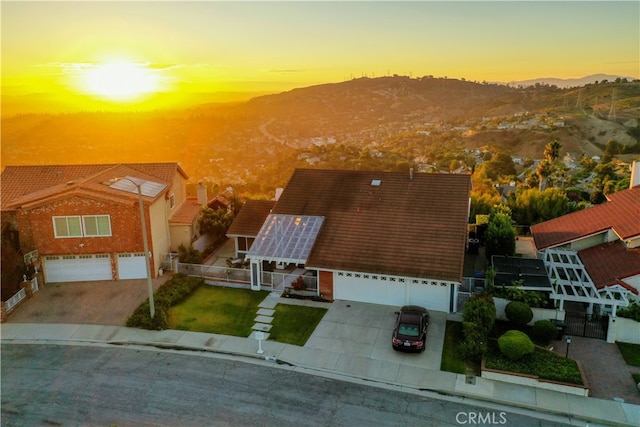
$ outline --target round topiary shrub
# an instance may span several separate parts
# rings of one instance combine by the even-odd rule
[[[517,326],[525,326],[530,322],[533,317],[533,312],[529,306],[525,303],[517,301],[510,301],[505,308],[505,314],[507,318]]]
[[[549,320],[539,320],[534,323],[531,333],[534,339],[541,344],[545,345],[549,344],[552,340],[557,339],[558,331],[555,325]]]
[[[510,360],[517,360],[526,354],[534,353],[534,344],[526,334],[517,330],[509,330],[498,339],[498,345],[502,354]]]

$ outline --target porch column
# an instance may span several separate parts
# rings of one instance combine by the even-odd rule
[[[251,258],[250,269],[251,267],[251,290],[261,290],[261,279],[262,269],[261,267],[262,263],[261,259],[256,260]]]
[[[588,315],[592,315],[593,313],[593,302],[590,302],[587,307],[586,310],[586,314]]]

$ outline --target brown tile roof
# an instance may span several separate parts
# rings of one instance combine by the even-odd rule
[[[11,210],[20,205],[36,203],[40,200],[47,200],[61,196],[66,197],[71,193],[78,194],[88,197],[111,198],[116,200],[131,196],[118,190],[107,189],[103,182],[107,181],[112,178],[128,175],[171,185],[176,173],[181,174],[185,179],[189,178],[177,163],[132,163],[128,164],[61,165],[7,166],[0,177],[0,202],[2,210]]]
[[[469,175],[414,173],[411,180],[408,173],[391,173],[387,172],[296,169],[274,209],[273,213],[297,215],[325,216],[325,221],[307,262],[310,267],[458,281],[462,279],[471,180]],[[375,179],[380,185],[373,185]]]
[[[269,200],[248,200],[244,204],[227,232],[227,236],[257,236],[262,226],[271,210],[277,202]]]
[[[620,241],[616,241],[596,246],[577,252],[589,275],[597,288],[619,284],[638,295],[638,290],[622,282],[626,278],[640,274],[640,248],[632,249],[627,249],[625,245]]]
[[[198,203],[197,198],[187,198],[173,215],[169,219],[169,224],[192,224],[194,220],[199,214],[201,210],[202,206]]]
[[[623,240],[640,235],[640,186],[631,189],[618,192],[609,196],[609,201],[592,207],[532,226],[531,231],[533,235],[535,244],[539,250],[560,245],[584,237],[611,229]]]

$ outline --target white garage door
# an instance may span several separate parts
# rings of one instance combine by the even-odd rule
[[[93,255],[70,255],[44,256],[44,263],[46,281],[50,283],[88,281],[109,280],[113,280],[110,254],[97,254]]]
[[[122,253],[117,255],[118,273],[118,279],[135,279],[146,278],[146,261],[144,253]]]
[[[419,305],[431,310],[449,312],[449,307],[451,284],[432,281],[426,281],[418,280],[418,284],[411,279],[387,276],[340,272],[334,274],[334,298],[336,299],[399,306],[412,304]]]

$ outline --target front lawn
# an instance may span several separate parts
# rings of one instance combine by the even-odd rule
[[[461,322],[447,321],[446,324],[445,335],[440,369],[443,371],[466,374],[465,363],[457,350],[458,343],[462,342],[464,338]]]
[[[640,344],[637,344],[621,342],[616,341],[616,344],[625,361],[629,365],[636,366],[640,366]]]
[[[179,304],[170,308],[168,318],[169,328],[174,329],[244,337],[248,337],[251,333],[258,306],[270,292],[266,291],[251,291],[244,289],[229,288],[213,286],[202,286]]]
[[[303,346],[306,342],[326,313],[328,309],[284,304],[278,304],[275,308],[269,339],[284,343]]]

